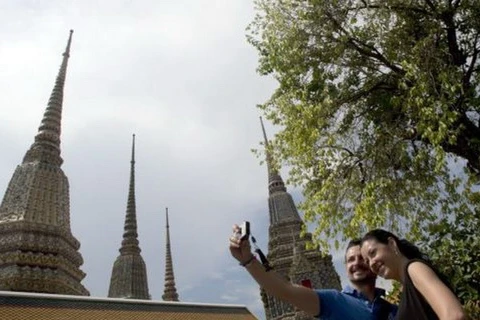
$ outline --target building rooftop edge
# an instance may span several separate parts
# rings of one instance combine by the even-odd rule
[[[244,308],[250,312],[246,305],[224,304],[201,303],[191,302],[177,302],[158,300],[129,299],[123,298],[109,298],[103,297],[81,296],[54,294],[24,292],[4,291],[0,291],[0,297],[5,297],[9,296],[14,297],[35,298],[56,299],[60,299],[76,301],[103,302],[114,302],[128,304],[142,304],[165,305],[185,306],[204,307],[213,307],[236,308]]]

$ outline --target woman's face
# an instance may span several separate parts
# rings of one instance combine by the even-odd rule
[[[361,248],[361,253],[364,259],[369,266],[372,272],[383,278],[388,279],[395,279],[398,267],[397,258],[389,243],[388,245],[381,243],[374,239],[370,239],[363,242]]]

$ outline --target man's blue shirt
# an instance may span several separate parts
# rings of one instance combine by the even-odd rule
[[[395,305],[394,306],[380,297],[384,295],[385,291],[382,289],[377,288],[375,292],[375,299],[371,302],[359,291],[349,286],[347,286],[342,292],[332,289],[316,290],[320,301],[320,313],[318,318],[324,320],[381,320],[394,319],[397,309]]]

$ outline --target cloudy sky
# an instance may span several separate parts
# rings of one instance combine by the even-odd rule
[[[3,194],[16,167],[33,141],[56,77],[70,29],[74,31],[66,82],[62,126],[62,145],[63,169],[70,181],[72,233],[81,243],[80,251],[85,261],[82,269],[87,275],[83,282],[93,296],[107,296],[112,265],[117,256],[122,237],[128,190],[132,133],[136,134],[136,201],[140,245],[147,267],[150,292],[153,299],[160,300],[164,289],[165,249],[165,207],[169,207],[173,259],[177,288],[181,301],[245,305],[260,318],[264,318],[258,287],[229,255],[227,244],[233,223],[250,220],[261,247],[266,248],[268,225],[267,172],[250,150],[258,147],[262,137],[256,105],[265,101],[276,87],[275,80],[256,74],[257,52],[245,40],[245,29],[255,14],[252,1],[237,0],[113,1],[0,1],[0,99],[0,189]],[[344,272],[339,256],[335,255],[335,264],[340,274]],[[295,199],[300,200],[300,192],[291,189]],[[272,135],[275,130],[267,123],[267,131]]]

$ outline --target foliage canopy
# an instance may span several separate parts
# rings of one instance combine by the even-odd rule
[[[303,188],[304,200],[301,206],[307,221],[316,223],[314,234],[317,244],[327,247],[326,239],[355,237],[367,229],[381,226],[414,240],[422,240],[435,249],[447,248],[445,242],[427,241],[432,234],[439,235],[440,228],[446,237],[478,223],[478,186],[480,171],[480,65],[478,61],[480,48],[480,1],[472,0],[255,0],[257,15],[248,28],[248,40],[259,52],[259,73],[275,77],[279,85],[269,100],[260,107],[268,119],[281,128],[271,144],[273,154],[278,161],[290,167],[290,182]],[[462,225],[454,222],[466,217],[474,217]],[[470,238],[478,247],[479,235]],[[480,267],[478,261],[473,266],[478,274]]]

